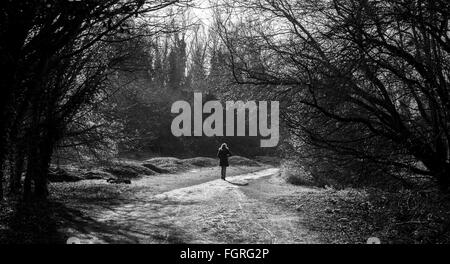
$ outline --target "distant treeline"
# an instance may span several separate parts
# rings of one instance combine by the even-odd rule
[[[140,39],[130,44],[134,53],[119,66],[113,77],[113,86],[118,88],[104,103],[108,109],[107,114],[116,122],[121,124],[120,129],[121,138],[117,138],[118,156],[141,158],[151,156],[173,156],[182,157],[205,156],[215,156],[221,143],[226,142],[232,149],[234,153],[245,156],[255,156],[270,153],[274,154],[274,149],[268,149],[260,148],[260,142],[258,137],[205,137],[174,137],[171,132],[171,123],[176,114],[171,114],[171,105],[178,100],[183,100],[189,102],[193,105],[193,92],[203,92],[203,102],[214,100],[224,100],[223,90],[233,85],[233,77],[228,74],[229,70],[225,60],[225,48],[221,45],[207,46],[213,41],[218,41],[217,36],[211,32],[201,38],[196,36],[200,32],[194,31],[195,37],[188,41],[185,32],[176,33],[157,38]],[[203,114],[205,119],[209,114]]]

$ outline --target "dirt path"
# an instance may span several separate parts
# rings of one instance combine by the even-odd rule
[[[156,193],[150,189],[155,183],[145,179],[140,180],[133,184],[136,190],[127,202],[123,203],[103,205],[93,210],[89,210],[87,216],[82,216],[85,222],[77,227],[66,228],[63,232],[75,237],[82,243],[315,243],[319,242],[316,234],[310,232],[303,227],[301,218],[297,212],[273,202],[272,198],[278,195],[293,192],[293,188],[283,182],[278,175],[280,169],[270,168],[261,171],[230,177],[225,181],[219,179],[203,182],[191,181],[192,185]],[[314,191],[309,188],[301,191]],[[297,186],[295,191],[299,191]]]

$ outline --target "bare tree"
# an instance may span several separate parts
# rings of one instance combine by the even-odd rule
[[[291,129],[306,137],[317,146],[331,150],[336,154],[363,159],[435,178],[443,189],[448,189],[450,182],[450,146],[449,127],[450,123],[449,82],[449,32],[448,23],[450,8],[448,1],[396,1],[390,0],[374,1],[368,0],[360,1],[346,0],[320,1],[256,0],[243,3],[236,1],[225,1],[228,6],[218,18],[221,35],[230,52],[230,60],[236,80],[241,83],[250,83],[260,85],[271,85],[273,91],[286,102],[284,117]],[[237,28],[233,10],[246,13],[245,26]],[[257,52],[260,58],[256,61],[250,58],[251,51]],[[382,146],[384,150],[369,147],[368,143]]]
[[[114,0],[102,1],[7,1],[0,4],[1,44],[0,55],[2,70],[2,88],[0,94],[1,117],[0,142],[0,166],[4,168],[7,157],[17,168],[15,178],[19,178],[24,159],[26,160],[27,172],[24,184],[24,195],[30,197],[32,182],[34,182],[36,197],[45,198],[47,194],[47,171],[54,148],[57,142],[63,138],[66,128],[72,121],[78,110],[95,100],[96,96],[105,84],[107,74],[123,56],[110,44],[137,37],[135,29],[144,26],[150,29],[151,34],[166,30],[165,21],[161,21],[159,16],[151,17],[150,14],[184,1],[167,1],[147,0],[125,1]],[[4,178],[2,169],[1,181]]]

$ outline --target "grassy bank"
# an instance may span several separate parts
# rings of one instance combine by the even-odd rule
[[[409,244],[428,243],[446,244],[450,242],[450,201],[449,196],[441,193],[435,188],[423,188],[419,186],[410,189],[402,188],[391,190],[380,188],[359,188],[343,187],[338,184],[339,188],[333,187],[333,181],[313,177],[300,167],[284,163],[282,169],[282,177],[289,184],[300,186],[310,186],[319,187],[321,191],[309,193],[299,193],[294,196],[280,196],[275,201],[296,210],[298,214],[305,218],[305,224],[312,230],[321,234],[322,240],[328,243],[365,243],[369,237],[378,237],[382,243],[397,244],[405,243]]]

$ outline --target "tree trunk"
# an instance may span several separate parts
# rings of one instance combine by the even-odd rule
[[[3,192],[4,172],[3,170],[6,158],[7,146],[6,148],[7,142],[7,131],[5,127],[2,127],[6,124],[2,122],[3,123],[0,123],[0,169],[0,199],[3,199],[4,194]],[[6,120],[3,118],[2,116],[2,120]],[[2,113],[0,113],[0,114],[4,114]]]
[[[47,180],[48,176],[48,170],[50,165],[50,161],[48,157],[49,154],[51,158],[51,153],[41,153],[42,156],[38,157],[40,158],[38,166],[35,169],[34,176],[35,176],[34,180],[35,184],[35,195],[38,200],[45,200],[48,196],[49,192],[48,191],[48,184]]]
[[[443,192],[448,192],[450,187],[450,165],[449,163],[445,163],[439,168],[438,169],[436,173],[436,176],[439,186]]]
[[[37,146],[35,145],[30,145],[28,146],[29,150],[27,156],[27,165],[26,174],[25,178],[24,183],[23,197],[25,201],[30,201],[32,197],[33,193],[32,192],[32,182],[34,181],[35,177],[35,169],[37,166],[38,155]]]
[[[39,149],[39,160],[37,168],[35,168],[35,194],[37,199],[43,200],[47,198],[49,193],[48,190],[48,173],[54,148],[55,142],[55,137],[53,131],[54,127],[50,126],[47,132],[41,142]]]
[[[43,176],[47,173],[43,170],[46,169],[39,166],[39,168],[36,168],[35,177],[35,181],[34,179],[35,185],[35,191],[34,193],[37,200],[45,200],[48,196],[47,176]]]
[[[32,177],[33,177],[30,171],[30,167],[32,163],[30,160],[28,162],[27,171],[24,182],[23,193],[23,198],[26,202],[27,201],[31,200],[32,194]]]
[[[34,198],[38,200],[45,200],[48,194],[47,185],[47,180],[48,166],[45,165],[46,155],[48,155],[41,152],[41,146],[34,146],[32,151],[28,157],[28,163],[24,189],[24,198],[28,200],[31,198]],[[31,183],[34,182],[34,192],[32,192]]]
[[[4,199],[3,198],[3,179],[4,175],[3,174],[3,170],[4,169],[0,168],[0,200]]]
[[[24,164],[24,152],[22,149],[18,149],[17,148],[16,153],[14,156],[14,162],[10,172],[10,184],[9,193],[13,195],[17,194],[20,192],[21,186],[21,181]]]

